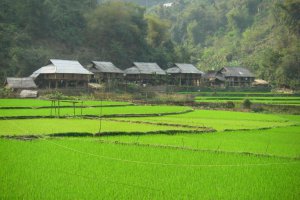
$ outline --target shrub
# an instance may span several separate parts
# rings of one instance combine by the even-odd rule
[[[0,97],[3,98],[7,98],[12,96],[12,90],[10,89],[4,88],[0,88]]]
[[[235,106],[234,102],[230,101],[227,101],[225,107],[228,108],[235,108]]]
[[[243,106],[243,108],[250,109],[252,104],[252,103],[249,99],[245,99],[242,104]]]

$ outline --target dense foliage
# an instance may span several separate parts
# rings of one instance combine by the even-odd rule
[[[145,9],[135,4],[112,1],[99,4],[97,0],[17,0],[15,1],[3,0],[0,6],[0,35],[1,39],[0,48],[0,79],[2,80],[7,76],[28,76],[35,70],[43,65],[47,64],[48,58],[75,59],[85,64],[91,60],[107,60],[113,62],[122,68],[129,67],[133,61],[156,61],[163,65],[165,64],[170,56],[162,56],[168,52],[173,52],[166,48],[172,48],[172,45],[162,44],[166,38],[168,29],[167,23],[158,19],[153,16],[145,17]],[[155,36],[156,32],[162,35]]]
[[[284,86],[299,87],[300,72],[299,61],[300,8],[300,0],[271,0],[267,1],[259,0],[176,0],[172,6],[166,8],[160,3],[173,2],[161,0],[152,1],[142,0],[111,1],[99,0],[1,0],[0,5],[0,78],[2,82],[6,76],[28,76],[36,69],[46,64],[49,58],[75,59],[86,65],[90,60],[108,60],[113,62],[121,68],[129,67],[133,61],[155,61],[165,69],[173,62],[190,62],[197,65],[202,70],[217,69],[223,66],[235,66],[239,65],[248,67],[259,77],[265,79],[278,86]],[[158,5],[147,10],[137,5],[151,6],[157,3]]]
[[[166,9],[165,7],[159,6],[151,10],[162,18],[171,20],[173,25],[171,29],[173,42],[180,45],[181,51],[186,53],[181,54],[183,60],[197,64],[202,70],[217,69],[223,66],[245,66],[251,69],[261,78],[265,79],[278,86],[290,86],[295,87],[300,85],[299,49],[300,17],[300,0],[225,0],[220,1],[210,0],[179,0],[176,5]]]

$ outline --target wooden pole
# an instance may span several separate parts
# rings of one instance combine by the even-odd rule
[[[81,101],[81,118],[83,113],[83,111],[82,113],[83,109],[83,101]]]
[[[58,99],[58,119],[60,116],[60,101]]]
[[[73,103],[73,111],[75,117],[75,102],[71,102]]]

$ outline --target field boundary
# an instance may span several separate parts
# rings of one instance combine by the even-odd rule
[[[78,118],[91,119],[108,118],[127,117],[147,117],[164,116],[171,115],[184,114],[195,111],[193,110],[195,109],[190,109],[186,110],[177,112],[172,112],[158,113],[140,114],[114,114],[104,115],[98,116],[100,115],[74,115],[64,115],[57,117],[59,116],[49,116],[51,115],[44,116],[40,115],[42,116],[0,116],[0,120],[19,119],[28,119],[47,118]]]
[[[46,109],[57,108],[55,109],[62,108],[74,108],[73,106],[70,105],[70,106],[38,106],[0,106],[0,110],[3,109]],[[89,108],[106,107],[121,107],[132,106],[136,106],[136,104],[131,103],[129,104],[124,104],[108,105],[90,105],[80,106],[76,106],[75,108]]]
[[[109,121],[122,122],[132,123],[141,124],[157,125],[164,126],[172,126],[176,127],[191,128],[198,129],[209,128],[214,129],[211,127],[199,126],[195,126],[183,124],[174,124],[170,123],[156,122],[140,121],[135,121],[119,119],[105,119]]]
[[[230,154],[234,154],[252,156],[256,156],[274,158],[279,158],[295,160],[300,161],[300,157],[296,157],[282,156],[270,154],[257,153],[249,152],[233,151],[229,151],[213,149],[203,149],[195,148],[184,146],[165,145],[157,144],[151,144],[135,142],[131,142],[111,141],[107,140],[99,139],[101,140],[97,140],[97,142],[108,144],[125,145],[132,146],[151,147],[158,148],[162,148],[178,150],[183,150],[201,152],[206,152]]]
[[[129,136],[152,135],[162,134],[163,135],[187,134],[198,134],[213,133],[217,131],[215,129],[207,128],[203,128],[202,130],[196,129],[198,130],[167,130],[149,131],[145,132],[137,131],[130,131],[126,132],[118,131],[110,131],[112,132],[107,131],[98,133],[84,132],[67,132],[61,133],[41,134],[35,134],[15,135],[10,135],[12,134],[5,135],[1,135],[0,138],[8,139],[25,140],[31,140],[43,138],[48,137],[93,137],[114,136],[121,136],[125,135]]]

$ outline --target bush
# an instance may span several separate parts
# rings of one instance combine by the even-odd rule
[[[253,108],[252,106],[252,111],[257,112],[263,112],[264,110],[265,109],[261,106],[254,106]]]
[[[243,108],[250,109],[252,104],[252,103],[249,99],[245,99],[242,104],[243,106]]]
[[[230,101],[227,101],[225,107],[228,108],[235,108],[235,106],[234,102]]]
[[[10,89],[4,88],[0,88],[0,97],[3,98],[7,98],[12,96],[12,90]]]

